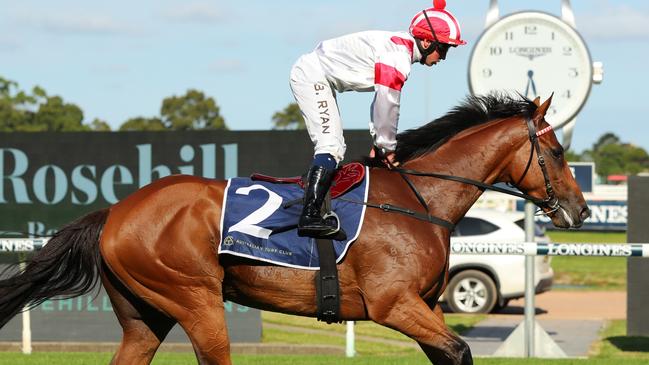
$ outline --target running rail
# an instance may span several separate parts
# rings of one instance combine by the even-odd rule
[[[610,257],[649,257],[649,243],[545,243],[527,242],[511,243],[495,242],[491,243],[485,242],[453,242],[451,245],[451,253],[456,254],[518,255],[535,256],[587,256]]]
[[[51,239],[48,237],[41,238],[0,238],[0,254],[7,253],[25,253],[39,251]],[[22,334],[21,349],[23,354],[32,354],[32,342],[31,321],[30,310],[24,310],[21,315],[22,317]],[[24,262],[20,264],[20,271],[24,270],[26,265]]]
[[[454,254],[507,255],[546,256],[588,256],[611,257],[649,257],[649,243],[547,243],[525,242],[452,242],[450,251]],[[50,237],[32,239],[24,238],[0,238],[0,253],[21,252],[31,252],[38,251],[46,245]]]
[[[17,252],[29,252],[38,251],[51,239],[48,237],[41,238],[0,238],[0,253]]]

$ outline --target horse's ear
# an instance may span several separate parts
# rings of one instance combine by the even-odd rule
[[[551,94],[551,95],[542,105],[538,106],[538,107],[534,114],[534,118],[533,119],[537,120],[541,120],[546,114],[548,109],[549,109],[552,99],[554,93]],[[539,99],[538,96],[537,99]]]
[[[533,102],[538,108],[541,104],[540,103],[540,98],[538,95],[533,101]]]

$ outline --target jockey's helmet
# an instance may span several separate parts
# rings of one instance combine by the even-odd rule
[[[433,7],[418,12],[413,18],[410,25],[409,31],[412,36],[419,39],[426,39],[439,44],[446,44],[453,46],[463,45],[467,43],[461,39],[460,25],[456,18],[449,12],[445,10],[446,4],[446,0],[433,0]]]

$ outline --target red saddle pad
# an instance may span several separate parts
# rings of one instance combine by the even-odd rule
[[[354,162],[345,165],[338,169],[330,190],[332,199],[337,197],[343,194],[363,180],[365,173],[365,166],[358,162]],[[304,182],[301,176],[291,177],[274,177],[262,174],[254,173],[249,177],[253,180],[265,181],[267,182],[285,184],[297,184],[303,188],[304,188]]]

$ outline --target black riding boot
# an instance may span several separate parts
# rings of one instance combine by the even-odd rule
[[[312,166],[307,177],[307,185],[305,189],[304,205],[302,213],[298,223],[298,235],[302,236],[317,237],[315,238],[329,236],[337,232],[338,228],[338,223],[335,218],[323,219],[321,212],[322,205],[332,183],[335,170],[329,170],[320,166]]]

